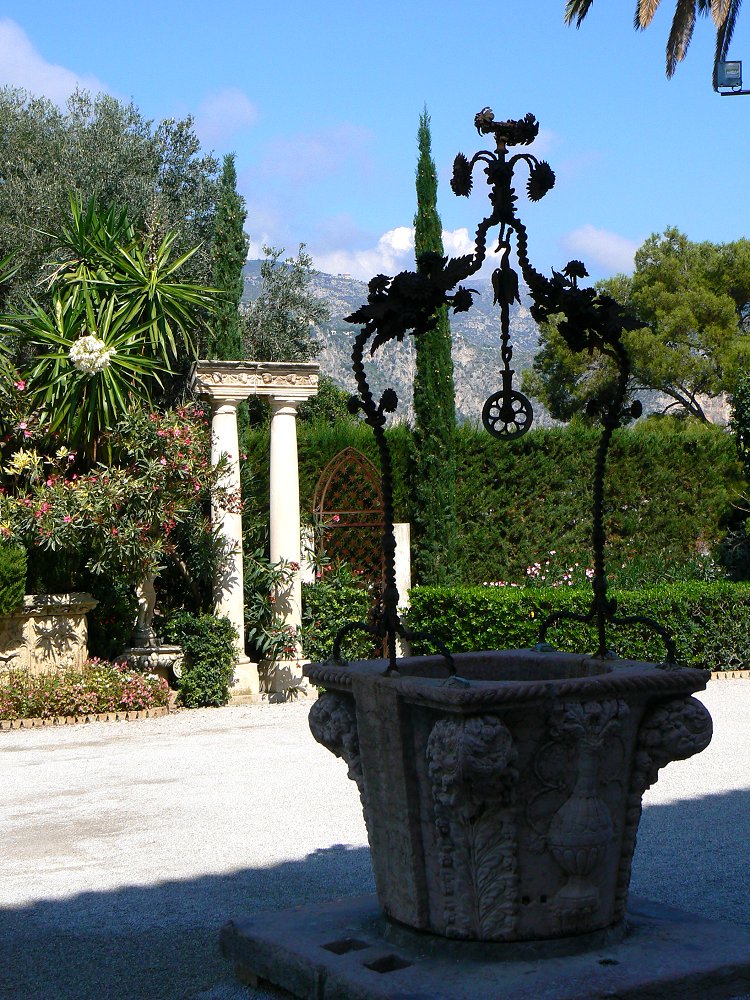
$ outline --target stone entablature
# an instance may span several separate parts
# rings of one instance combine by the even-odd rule
[[[200,360],[193,365],[192,384],[198,393],[209,395],[215,400],[230,399],[241,400],[254,396],[279,397],[303,400],[317,392],[319,367],[317,363],[260,362],[248,361],[212,361]]]
[[[87,593],[66,593],[68,594],[27,595],[21,608],[11,614],[0,617],[0,668],[25,669],[34,674],[65,668],[80,668],[87,660],[87,615],[99,602]]]

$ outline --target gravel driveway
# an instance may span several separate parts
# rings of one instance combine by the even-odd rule
[[[182,712],[158,719],[0,733],[0,768],[5,803],[0,823],[0,998],[44,998],[48,1000],[190,1000],[258,1000],[274,994],[239,988],[217,949],[218,930],[226,920],[248,913],[373,891],[369,857],[356,787],[346,777],[345,766],[313,741],[307,728],[308,704],[250,706]],[[715,737],[707,751],[690,761],[671,764],[646,798],[632,886],[636,893],[723,920],[750,923],[750,680],[712,682],[703,698],[714,716]]]

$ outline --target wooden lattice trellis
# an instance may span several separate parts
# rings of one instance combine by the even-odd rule
[[[345,562],[366,581],[381,588],[384,577],[384,565],[381,545],[384,521],[382,495],[378,470],[368,458],[355,448],[347,447],[336,455],[323,470],[316,486],[313,503],[313,509],[321,524],[321,537],[316,542],[317,551],[323,550],[332,563]]]

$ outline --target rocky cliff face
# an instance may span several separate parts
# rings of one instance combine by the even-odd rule
[[[500,316],[498,308],[493,306],[491,283],[487,280],[473,280],[468,284],[479,292],[470,312],[451,316],[457,417],[460,421],[479,422],[485,399],[501,387]],[[367,298],[367,284],[346,275],[332,275],[316,272],[311,284],[313,292],[328,303],[331,317],[326,327],[314,330],[321,349],[318,358],[322,371],[345,389],[355,390],[351,369],[351,348],[358,329],[343,320]],[[369,381],[377,393],[388,385],[396,389],[399,399],[397,419],[413,418],[412,388],[415,366],[413,337],[400,344],[387,344],[366,367]],[[511,311],[511,341],[514,349],[513,364],[519,380],[521,371],[531,365],[537,346],[537,329],[528,311],[528,297],[522,289],[522,302]],[[250,261],[245,269],[245,298],[252,301],[260,291],[259,262]]]

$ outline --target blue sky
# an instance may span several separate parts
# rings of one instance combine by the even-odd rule
[[[425,102],[432,118],[433,150],[440,178],[439,204],[448,252],[463,252],[485,205],[481,198],[455,199],[448,184],[454,154],[481,148],[472,117],[487,104],[502,118],[534,113],[543,129],[532,151],[551,162],[559,183],[543,201],[524,210],[533,262],[544,271],[580,256],[596,279],[630,267],[635,248],[650,234],[675,224],[695,240],[727,241],[750,234],[750,97],[720,97],[711,90],[712,25],[699,20],[689,54],[672,81],[664,79],[664,49],[674,0],[664,0],[651,28],[639,34],[632,30],[633,0],[598,0],[579,31],[563,25],[564,0],[429,0],[261,3],[226,0],[136,0],[120,5],[82,0],[62,8],[48,0],[6,0],[0,14],[0,83],[21,86],[62,103],[76,84],[134,101],[150,119],[192,115],[206,150],[236,153],[240,192],[246,197],[252,252],[266,242],[293,252],[304,241],[320,269],[363,277],[411,266],[417,119]],[[746,87],[750,85],[750,10],[740,17],[730,57],[745,60]]]

